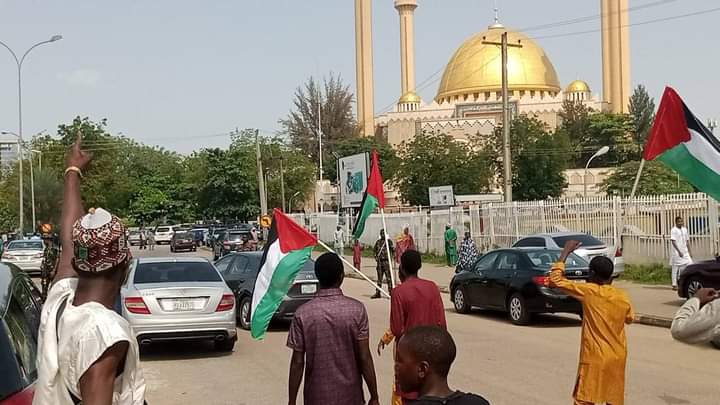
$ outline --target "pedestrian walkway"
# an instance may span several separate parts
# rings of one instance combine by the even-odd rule
[[[669,327],[670,322],[676,312],[684,302],[669,286],[636,284],[628,281],[619,280],[614,283],[618,287],[625,289],[630,297],[639,322],[658,326]],[[449,293],[448,287],[456,269],[438,264],[425,263],[420,273],[421,277],[434,281],[443,293]],[[363,257],[360,270],[371,279],[376,280],[375,259]],[[352,256],[345,256],[348,261],[352,261]]]

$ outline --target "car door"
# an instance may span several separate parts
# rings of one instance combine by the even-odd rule
[[[222,258],[215,262],[214,264],[217,269],[225,281],[228,286],[232,291],[236,291],[238,285],[237,281],[232,278],[231,272],[231,267],[235,259],[235,255],[230,255]]]
[[[487,290],[488,276],[493,269],[498,256],[498,252],[490,252],[482,257],[476,262],[475,266],[468,276],[468,278],[465,283],[467,289],[469,302],[473,306],[477,306],[482,307],[487,305]]]
[[[493,269],[489,273],[487,277],[487,292],[488,306],[495,308],[504,308],[506,296],[513,278],[519,266],[520,256],[516,252],[508,251],[500,253]]]
[[[546,248],[546,240],[541,237],[528,237],[520,240],[515,243],[512,247],[539,247]]]

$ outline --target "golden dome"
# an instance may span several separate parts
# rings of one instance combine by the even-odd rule
[[[401,104],[408,103],[420,103],[422,98],[413,91],[409,91],[403,95],[399,100],[400,105]]]
[[[494,24],[486,31],[475,35],[464,42],[452,57],[447,65],[440,84],[436,98],[438,102],[454,96],[463,96],[478,93],[501,91],[502,74],[501,51],[499,46],[483,44],[483,41],[501,42],[501,33],[508,31],[508,42],[517,44],[519,40],[522,48],[508,47],[508,66],[509,90],[530,90],[554,92],[560,92],[560,84],[554,67],[542,48],[524,34],[508,30],[499,24]]]
[[[575,80],[568,85],[565,90],[565,93],[590,93],[591,91],[589,85],[585,82],[581,80]]]

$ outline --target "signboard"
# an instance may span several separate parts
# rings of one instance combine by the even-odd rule
[[[259,223],[262,228],[270,228],[272,221],[271,216],[267,215],[262,215],[264,216],[261,216]]]
[[[340,158],[338,161],[339,185],[340,189],[340,200],[342,208],[356,208],[361,206],[363,195],[367,187],[367,180],[369,173],[369,158],[367,153],[364,153]]]
[[[429,198],[430,206],[434,207],[455,206],[453,186],[450,185],[448,186],[429,187]]]

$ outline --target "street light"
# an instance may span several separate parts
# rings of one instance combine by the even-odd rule
[[[23,134],[22,109],[22,66],[28,54],[34,49],[39,46],[57,41],[63,38],[61,35],[54,35],[48,40],[39,42],[30,47],[19,59],[17,55],[8,45],[1,41],[0,40],[0,45],[7,49],[13,57],[17,66],[18,88],[18,131],[19,143],[23,142],[22,136]],[[22,148],[18,148],[19,158],[20,181],[19,202],[20,207],[19,220],[19,224],[21,235],[24,231],[24,200],[22,183],[23,173],[22,161],[23,159]]]
[[[587,199],[587,174],[588,168],[592,160],[596,158],[597,157],[604,155],[608,153],[610,149],[609,146],[603,146],[592,156],[590,158],[587,162],[585,168],[583,180],[584,192],[584,198]]]
[[[289,212],[292,213],[293,209],[293,207],[292,203],[294,198],[300,195],[300,191],[296,192],[290,197],[288,205]]]
[[[43,152],[39,150],[33,149],[32,148],[31,153],[35,153],[38,154],[39,160],[39,170],[42,171],[42,154]]]
[[[36,224],[35,197],[34,181],[33,162],[31,157],[30,164],[31,188],[31,204],[32,210],[33,230],[35,230]],[[21,137],[13,132],[9,131],[2,131],[0,134],[7,135],[11,135],[16,137],[18,141],[18,149],[19,157],[23,156],[22,155],[21,150],[26,147],[21,142]],[[20,171],[20,182],[19,187],[23,188],[22,177],[22,171]],[[34,150],[29,151],[32,152],[42,153],[42,152]],[[20,163],[22,166],[22,161],[20,158]]]

